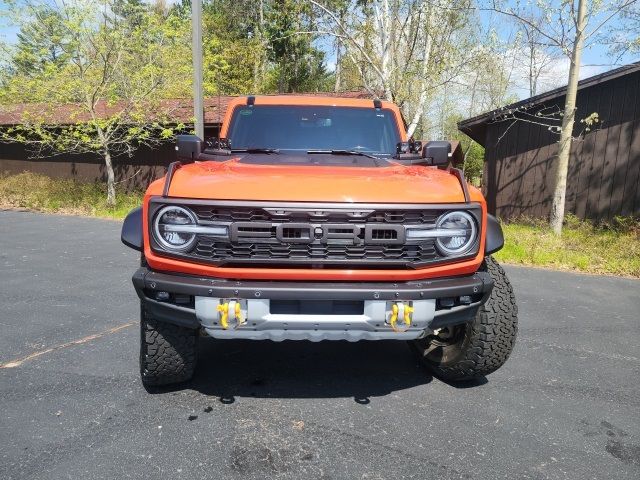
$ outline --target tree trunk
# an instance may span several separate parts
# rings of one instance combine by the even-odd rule
[[[388,0],[382,0],[382,10],[377,5],[374,9],[375,15],[375,20],[374,24],[377,31],[377,40],[380,46],[380,73],[384,99],[388,101],[393,101],[393,89],[390,82],[391,78],[391,71],[390,45],[392,32],[391,31],[391,21],[389,9],[389,4]]]
[[[584,43],[584,32],[586,25],[586,0],[579,0],[576,35],[571,56],[569,76],[564,112],[560,135],[553,202],[551,208],[550,225],[555,234],[560,235],[562,231],[565,209],[566,188],[570,153],[572,142],[572,136],[575,118],[577,90],[582,52]]]
[[[104,159],[107,172],[107,204],[110,206],[115,206],[116,202],[115,179],[112,161],[110,152],[106,149],[103,153]]]
[[[334,74],[335,77],[334,90],[335,93],[340,92],[341,88],[341,70],[339,49],[337,49],[336,64]]]
[[[264,4],[263,0],[260,0],[259,5],[259,16],[256,34],[259,45],[259,51],[256,55],[254,63],[253,78],[253,93],[255,94],[259,93],[260,88],[264,79],[264,52],[266,49],[263,32],[264,22]]]
[[[258,89],[258,85],[262,82],[259,79],[261,59],[261,53],[258,53],[254,59],[253,74],[252,92],[253,94],[257,94],[259,90]]]
[[[535,71],[536,67],[535,64],[536,46],[533,39],[529,39],[529,80],[530,92],[529,96],[533,98],[536,94],[537,86],[535,80]]]
[[[338,92],[341,90],[342,76],[341,61],[342,63],[342,42],[340,37],[336,37],[336,64],[334,74],[335,77],[334,92]],[[346,10],[342,9],[339,15],[340,25],[344,25]]]
[[[429,68],[431,59],[431,52],[433,44],[433,39],[430,32],[433,24],[435,9],[429,6],[426,0],[421,5],[423,12],[422,17],[426,17],[425,42],[422,66],[422,76],[420,80],[420,95],[416,106],[416,110],[407,130],[407,136],[412,137],[424,112],[427,99],[427,90],[429,86],[428,79]]]
[[[334,73],[335,80],[334,87],[334,92],[339,92],[341,88],[341,46],[339,38],[336,42],[336,61]]]

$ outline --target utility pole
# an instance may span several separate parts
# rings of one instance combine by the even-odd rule
[[[195,129],[195,134],[202,139],[204,139],[204,110],[202,82],[203,78],[202,31],[202,0],[192,0],[192,46],[193,68],[193,86]]]

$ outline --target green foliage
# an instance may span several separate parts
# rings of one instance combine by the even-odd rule
[[[106,100],[112,103],[120,99],[140,100],[190,92],[190,88],[184,89],[185,78],[190,79],[190,25],[188,20],[175,13],[165,13],[151,9],[147,4],[138,0],[91,0],[67,3],[33,2],[29,0],[10,0],[8,6],[13,25],[20,29],[17,45],[13,48],[5,45],[12,72],[0,90],[0,104],[33,103],[61,104]]]
[[[41,121],[31,123],[26,117],[23,123],[0,130],[0,141],[25,143],[35,157],[56,153],[103,153],[106,147],[112,155],[131,154],[137,147],[155,142],[174,139],[175,134],[185,131],[187,127],[181,123],[177,124],[157,121],[150,122],[142,118],[121,123],[118,116],[102,118],[66,125],[50,125]],[[111,135],[111,140],[100,138],[106,133]]]
[[[479,144],[465,136],[459,135],[458,140],[461,140],[461,147],[466,154],[464,165],[463,167],[466,178],[476,185],[479,185],[482,178],[484,166],[484,159],[485,149]]]
[[[604,44],[609,46],[610,53],[619,61],[627,57],[633,61],[640,52],[640,4],[634,3],[621,11],[620,17],[620,21],[611,23],[608,28],[606,33],[602,35],[600,41]]]
[[[254,34],[257,27],[255,20],[250,16],[243,14],[242,10],[249,8],[246,1],[233,2],[228,0],[206,3],[203,10],[204,29],[204,44],[203,48],[204,62],[204,96],[211,96],[219,94],[238,95],[261,91],[258,79],[253,76],[260,72],[258,68],[262,59],[260,40]]]

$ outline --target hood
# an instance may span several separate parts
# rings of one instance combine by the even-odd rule
[[[174,173],[168,196],[172,197],[227,200],[374,203],[464,203],[464,194],[457,178],[448,172],[429,167],[405,166],[392,162],[384,162],[384,166],[365,167],[314,165],[289,165],[244,163],[238,157],[222,162],[210,161],[184,165]],[[162,178],[152,186],[149,194],[159,194],[165,182]]]

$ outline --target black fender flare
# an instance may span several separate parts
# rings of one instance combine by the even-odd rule
[[[139,251],[143,251],[143,226],[142,207],[137,207],[130,212],[126,217],[123,223],[121,233],[121,240],[123,244],[135,250]]]
[[[489,255],[498,251],[504,247],[504,235],[499,221],[493,215],[487,214],[487,222],[485,246],[485,255]]]

